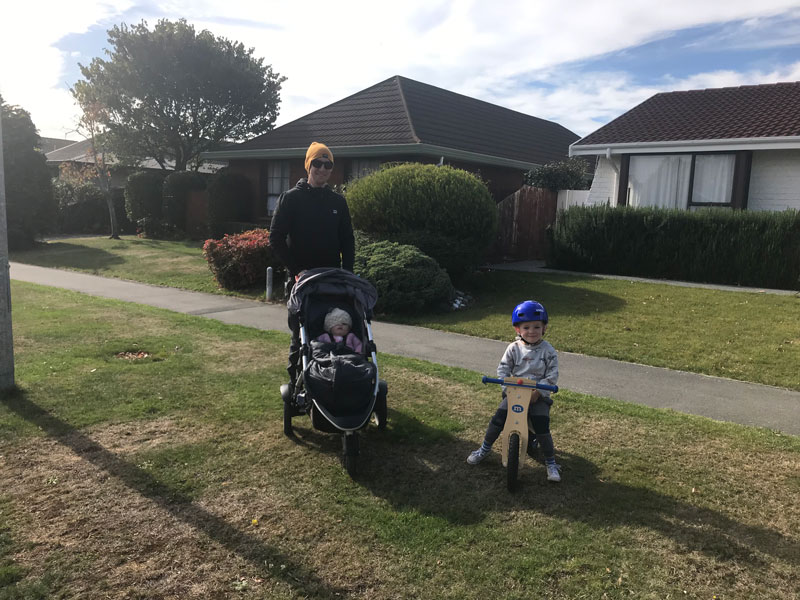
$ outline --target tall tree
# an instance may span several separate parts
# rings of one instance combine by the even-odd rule
[[[110,184],[111,175],[107,161],[102,123],[107,119],[107,112],[104,105],[95,97],[90,95],[93,90],[88,86],[84,86],[79,90],[71,90],[82,111],[77,130],[89,143],[87,154],[91,160],[88,169],[79,169],[72,173],[73,179],[84,180],[90,179],[96,181],[105,198],[109,213],[110,233],[110,239],[119,239],[119,231]],[[62,163],[63,166],[70,163]]]
[[[40,145],[40,138],[28,112],[19,107],[5,104],[0,96],[0,110],[3,120],[3,145],[5,176],[6,208],[8,232],[8,244],[11,249],[23,248],[32,244],[36,236],[53,229],[57,213],[52,186],[51,175],[47,167],[44,154],[37,149]]]
[[[72,90],[76,97],[92,97],[104,106],[102,125],[106,128],[107,146],[121,161],[134,164],[152,157],[165,169],[173,162],[175,170],[198,167],[200,152],[216,149],[225,141],[239,141],[271,130],[277,117],[281,84],[285,79],[240,43],[217,37],[207,30],[196,32],[194,27],[182,19],[176,22],[161,19],[151,31],[146,22],[130,27],[123,24],[108,30],[108,59],[94,58],[88,66],[80,65],[84,80],[77,82]]]

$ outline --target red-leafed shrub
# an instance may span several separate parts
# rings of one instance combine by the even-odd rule
[[[272,266],[277,272],[282,272],[282,267],[275,257],[269,244],[269,231],[264,229],[255,229],[238,234],[226,235],[221,239],[207,239],[202,250],[211,270],[220,286],[227,289],[243,289],[266,285],[266,268]],[[275,273],[275,280],[278,282],[280,273]]]

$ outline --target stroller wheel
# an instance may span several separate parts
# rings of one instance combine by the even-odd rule
[[[294,435],[292,425],[292,421],[293,411],[290,403],[291,401],[291,390],[289,385],[285,384],[281,386],[281,394],[283,402],[283,419],[284,435],[291,437]]]
[[[283,417],[284,435],[291,437],[295,434],[293,432],[292,421],[292,413],[291,404],[284,402],[283,407]]]
[[[378,395],[377,395],[374,409],[371,420],[376,425],[379,430],[385,430],[387,425],[388,419],[387,396],[387,387],[385,381],[381,381],[379,387]]]
[[[359,452],[359,442],[358,433],[343,434],[343,455],[342,462],[348,474],[351,478],[355,478],[357,474],[357,460]]]

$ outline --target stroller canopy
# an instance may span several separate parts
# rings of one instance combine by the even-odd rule
[[[337,268],[316,268],[304,271],[294,286],[287,304],[288,310],[293,314],[299,313],[303,305],[303,301],[307,296],[320,294],[346,296],[355,300],[367,311],[370,317],[378,297],[376,289],[367,281],[346,270]]]

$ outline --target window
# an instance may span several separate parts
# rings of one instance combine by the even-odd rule
[[[735,154],[676,154],[674,155],[636,155],[630,157],[627,197],[628,205],[641,207],[650,206],[665,208],[693,208],[697,206],[731,206],[732,201]]]
[[[268,215],[272,215],[275,210],[279,196],[289,188],[289,161],[284,160],[280,161],[269,161],[267,171],[267,207]]]
[[[730,204],[732,198],[733,178],[735,159],[734,155],[697,155],[695,159],[695,164],[691,204]]]
[[[628,205],[636,207],[652,206],[663,208],[685,208],[687,204],[692,155],[651,155],[649,156],[632,156],[630,160]]]
[[[348,181],[367,175],[380,169],[380,161],[376,159],[352,159],[350,162],[350,167]]]

